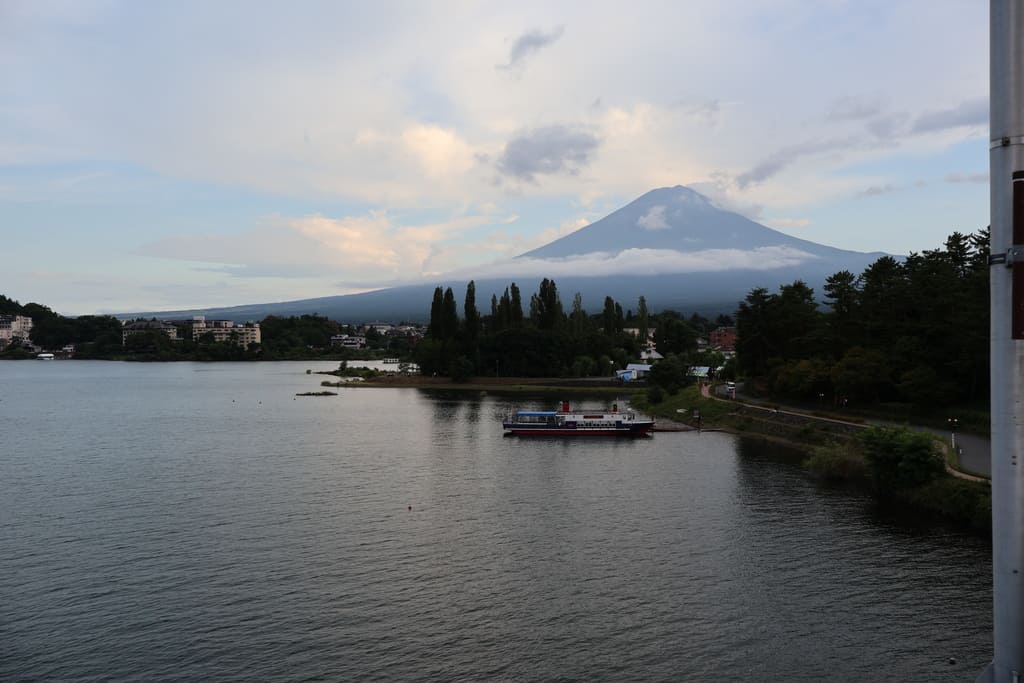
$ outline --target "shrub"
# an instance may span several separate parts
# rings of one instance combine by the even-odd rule
[[[884,493],[907,489],[928,483],[944,472],[944,464],[936,449],[931,436],[903,428],[872,427],[861,434],[860,439],[872,478],[878,491]]]
[[[868,469],[863,452],[857,443],[851,442],[830,442],[829,444],[815,448],[811,455],[805,460],[804,465],[810,472],[820,479],[828,481],[856,481],[868,479]]]

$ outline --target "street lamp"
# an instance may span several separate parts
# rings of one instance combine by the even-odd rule
[[[956,443],[956,433],[958,425],[958,419],[954,417],[950,417],[947,421],[949,425],[951,433],[951,445],[955,453],[957,448]]]

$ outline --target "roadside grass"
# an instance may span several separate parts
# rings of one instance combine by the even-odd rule
[[[650,415],[688,424],[693,424],[697,418],[694,411],[698,411],[704,426],[724,423],[735,407],[728,402],[707,398],[701,395],[699,386],[693,385],[684,388],[672,395],[666,395],[660,402],[652,403],[644,392],[634,396],[632,403],[635,407]]]

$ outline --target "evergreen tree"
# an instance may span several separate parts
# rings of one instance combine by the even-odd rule
[[[754,288],[740,304],[736,316],[737,335],[736,348],[738,370],[743,374],[754,377],[766,376],[769,366],[769,359],[778,354],[778,345],[774,333],[772,320],[774,303],[774,296],[769,294],[765,288]]]
[[[580,338],[584,337],[587,330],[589,319],[583,308],[581,293],[577,292],[574,296],[572,310],[569,317],[570,329],[571,334],[575,337]]]
[[[520,290],[514,281],[510,286],[510,314],[509,321],[511,327],[521,327],[523,323],[523,311]]]
[[[831,310],[826,317],[827,337],[832,358],[840,358],[848,348],[860,342],[859,303],[860,294],[857,277],[847,270],[843,270],[828,277],[824,286],[825,295]]]
[[[541,283],[537,294],[531,298],[531,323],[540,330],[553,331],[562,328],[565,318],[555,281],[544,278]]]
[[[443,289],[439,286],[435,288],[430,313],[430,320],[427,332],[428,336],[439,339],[442,335],[442,321]]]
[[[611,336],[615,334],[617,330],[616,321],[616,305],[614,301],[610,296],[606,296],[602,316],[602,329],[605,335]]]
[[[640,343],[645,346],[647,342],[649,321],[648,318],[648,311],[646,301],[644,296],[640,296],[638,303],[637,323]]]
[[[440,338],[445,341],[449,341],[453,340],[457,337],[459,328],[459,323],[455,298],[451,287],[446,288],[442,299],[440,331]]]
[[[478,338],[480,333],[480,315],[476,307],[475,298],[475,281],[470,281],[467,286],[464,304],[464,318],[463,325],[465,332],[465,338],[468,346],[475,347]]]

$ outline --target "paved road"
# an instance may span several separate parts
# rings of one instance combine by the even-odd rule
[[[986,476],[991,476],[991,443],[988,437],[970,434],[956,433],[956,443],[960,450],[960,468],[965,471]],[[918,428],[944,437],[949,440],[950,432],[927,428]]]
[[[989,477],[991,476],[991,443],[988,437],[977,435],[956,433],[956,443],[960,450],[960,467],[963,471]],[[948,430],[942,430],[925,427],[914,427],[914,429],[930,432],[948,439],[952,436]],[[757,405],[744,396],[739,396],[739,402]],[[710,389],[706,386],[701,389],[705,396],[712,397]],[[796,411],[789,411],[809,417],[819,417]],[[879,421],[868,420],[868,422],[879,424],[890,424]]]

